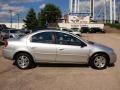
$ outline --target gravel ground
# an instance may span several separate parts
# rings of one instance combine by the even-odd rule
[[[13,62],[5,59],[1,56],[1,52],[0,53],[0,90],[120,90],[120,41],[120,35],[118,34],[84,34],[83,37],[88,40],[94,41],[108,46],[113,48],[117,54],[118,58],[116,63],[115,66],[111,67],[106,68],[108,69],[102,70],[95,70],[87,66],[83,65],[49,65],[45,64],[39,65],[35,68],[28,70],[20,70],[13,65]]]

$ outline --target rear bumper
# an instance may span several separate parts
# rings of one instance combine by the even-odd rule
[[[6,49],[5,48],[2,52],[3,57],[10,60],[13,60],[13,55],[14,55],[12,50]]]

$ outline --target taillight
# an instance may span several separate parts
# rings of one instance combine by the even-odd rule
[[[4,47],[6,48],[8,45],[8,43],[6,39],[4,42]]]

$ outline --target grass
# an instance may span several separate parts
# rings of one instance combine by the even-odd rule
[[[113,24],[107,23],[109,24],[104,24],[106,25],[112,27],[110,28],[115,28],[119,30],[120,28],[120,24]]]

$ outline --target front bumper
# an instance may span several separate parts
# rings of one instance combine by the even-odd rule
[[[110,59],[110,64],[114,64],[117,60],[117,55],[113,52],[112,54],[111,52]]]

